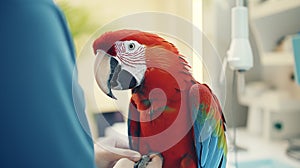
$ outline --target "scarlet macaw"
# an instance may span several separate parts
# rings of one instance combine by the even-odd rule
[[[176,47],[162,38],[155,34],[134,30],[119,30],[105,33],[95,40],[93,45],[94,52],[97,56],[95,64],[95,78],[100,88],[109,96],[114,98],[111,89],[119,90],[132,89],[132,95],[129,108],[128,124],[128,130],[130,147],[145,155],[154,152],[159,152],[164,158],[163,168],[213,168],[226,167],[226,161],[227,147],[225,133],[225,120],[221,108],[217,99],[209,87],[196,81],[192,76],[189,70],[190,67],[184,57],[180,55]]]

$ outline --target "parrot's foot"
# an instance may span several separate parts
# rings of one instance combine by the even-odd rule
[[[139,161],[134,164],[134,168],[146,168],[146,167],[148,164],[150,160],[150,156],[148,155],[143,155]]]
[[[150,156],[154,154],[160,156],[163,161],[163,156],[162,158],[161,154],[157,153],[151,153],[147,155],[143,155],[139,161],[134,164],[134,168],[146,168],[149,162],[151,162],[151,158]]]

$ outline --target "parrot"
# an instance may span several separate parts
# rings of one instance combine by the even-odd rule
[[[163,159],[163,168],[225,168],[227,160],[226,123],[219,100],[207,84],[203,84],[195,80],[191,72],[191,68],[185,56],[181,55],[175,45],[154,33],[139,30],[121,29],[122,30],[106,31],[94,40],[92,46],[94,54],[96,57],[94,67],[95,80],[100,89],[111,98],[116,99],[111,90],[131,90],[131,96],[129,104],[128,121],[127,119],[129,143],[130,148],[139,152],[143,155],[148,155],[152,153],[159,153]]]

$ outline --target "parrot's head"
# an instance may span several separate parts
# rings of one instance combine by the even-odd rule
[[[144,77],[146,71],[149,66],[147,62],[148,62],[147,53],[149,48],[157,47],[165,49],[173,53],[178,54],[177,50],[172,44],[167,42],[162,38],[154,34],[140,31],[136,30],[117,30],[119,31],[108,32],[102,35],[94,41],[93,46],[94,54],[96,55],[95,68],[94,66],[95,78],[97,83],[103,92],[109,96],[115,98],[112,93],[111,89],[118,90],[133,89],[141,85],[143,81]]]

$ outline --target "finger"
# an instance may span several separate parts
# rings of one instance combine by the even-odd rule
[[[134,162],[126,158],[123,158],[121,159],[117,162],[113,168],[130,168],[134,167]]]
[[[133,161],[137,161],[140,160],[141,156],[141,154],[139,152],[128,149],[116,148],[112,148],[110,149],[111,155],[111,157],[113,157],[117,159],[123,158],[127,158]]]
[[[159,153],[151,153],[153,154],[149,154],[151,155],[149,156],[151,160],[153,159],[157,159],[157,157],[161,159],[163,162],[163,158],[161,154]]]
[[[119,151],[117,155],[120,155],[118,156],[123,158],[124,157],[136,162],[137,160],[138,162],[141,158],[141,154],[139,152],[128,149],[123,149],[117,148],[118,152]]]
[[[137,161],[140,160],[141,156],[141,154],[135,151],[127,149],[116,148],[110,147],[105,147],[105,149],[97,146],[95,146],[95,150],[96,156],[97,158],[101,158],[110,161],[114,161],[118,160],[122,158],[127,158],[133,161]]]
[[[148,163],[147,168],[161,168],[163,164],[163,160],[161,156],[157,154],[151,154],[150,156],[151,160],[152,161]]]

